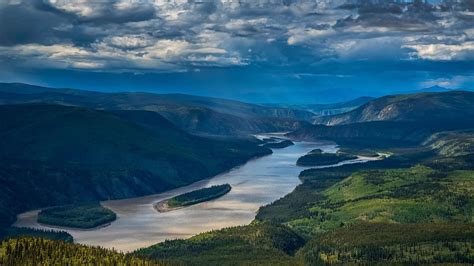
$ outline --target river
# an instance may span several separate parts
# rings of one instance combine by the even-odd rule
[[[296,142],[295,145],[282,149],[275,149],[273,154],[250,161],[243,165],[209,179],[198,182],[188,186],[179,188],[162,193],[148,196],[128,199],[104,201],[102,205],[114,211],[119,218],[108,226],[90,230],[64,229],[74,237],[75,242],[84,244],[116,249],[122,251],[130,251],[157,243],[168,239],[187,238],[200,233],[216,229],[232,226],[248,224],[253,220],[259,207],[270,203],[291,192],[299,183],[298,174],[305,168],[296,166],[296,160],[301,156],[314,149],[318,148],[326,152],[336,152],[337,148],[335,144],[323,143]],[[233,189],[227,194],[217,199],[170,212],[160,213],[153,208],[154,204],[165,199],[200,188],[229,182]],[[51,229],[51,227],[41,225],[36,222],[37,210],[20,214],[14,226]],[[348,163],[363,162],[367,160],[363,159],[349,161]]]

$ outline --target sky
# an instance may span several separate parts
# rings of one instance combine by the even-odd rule
[[[370,0],[139,0],[0,0],[0,81],[104,91],[147,91],[161,93],[184,93],[236,99],[251,102],[317,103],[342,101],[365,95],[374,96],[414,91],[433,86],[440,86],[452,89],[474,89],[474,0],[450,1],[459,3],[449,4],[439,1],[418,2],[406,4],[394,3],[408,1]]]

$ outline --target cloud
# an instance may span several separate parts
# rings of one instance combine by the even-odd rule
[[[435,86],[439,86],[451,89],[456,89],[461,88],[467,84],[468,84],[474,80],[474,76],[464,76],[456,75],[452,77],[442,78],[432,79],[421,82],[420,85],[421,88],[426,88]]]
[[[142,21],[152,19],[155,14],[151,1],[118,0],[44,0],[45,4],[47,4],[52,8],[62,12],[74,15],[78,21],[83,22],[106,23],[123,23],[133,21]]]
[[[474,13],[466,10],[466,5],[453,6],[454,11],[446,11],[426,5],[367,4],[371,1],[319,0],[278,0],[244,1],[223,0],[217,1],[159,0],[19,0],[4,2],[0,5],[0,60],[7,61],[11,64],[37,68],[48,67],[97,70],[104,71],[179,71],[197,69],[201,67],[222,67],[255,65],[300,68],[332,62],[363,61],[379,60],[399,62],[408,58],[412,60],[448,61],[473,60]]]
[[[405,45],[404,47],[414,50],[411,54],[412,58],[418,58],[430,60],[470,60],[474,59],[474,41],[469,41],[458,44],[445,44],[441,43],[435,44],[425,44]]]

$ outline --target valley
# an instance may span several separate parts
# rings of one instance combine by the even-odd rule
[[[4,149],[0,152],[0,181],[9,184],[0,202],[1,222],[10,225],[18,213],[13,225],[0,231],[0,238],[21,238],[4,246],[7,261],[18,253],[10,253],[17,244],[38,243],[27,236],[49,238],[47,245],[58,245],[58,249],[84,250],[84,252],[102,252],[121,261],[141,261],[153,264],[218,265],[223,263],[304,265],[387,262],[392,263],[431,263],[450,262],[469,263],[473,261],[472,234],[473,137],[471,120],[460,118],[471,115],[472,92],[446,92],[384,97],[372,100],[346,113],[316,118],[321,124],[310,125],[307,121],[295,128],[284,127],[285,133],[258,134],[262,128],[254,129],[254,136],[237,131],[218,136],[211,132],[198,132],[171,121],[159,112],[139,109],[100,110],[83,106],[66,106],[55,103],[23,103],[0,106],[0,114],[4,119],[0,129]],[[254,117],[256,110],[248,111],[244,105],[212,99],[199,99],[216,110]],[[57,242],[63,240],[70,243],[72,237],[76,243],[128,252],[124,258],[113,252]],[[267,120],[275,122],[282,112],[263,108]],[[427,122],[420,116],[408,116],[410,112],[430,112],[437,115]],[[170,95],[175,100],[194,102],[197,98],[181,95]],[[78,204],[51,208],[41,212],[42,207],[65,204]],[[100,205],[84,206],[79,204],[100,200]],[[40,249],[23,254],[33,257]],[[415,111],[421,104],[428,109]],[[31,185],[37,189],[29,192]],[[400,236],[403,231],[411,233]]]
[[[147,0],[0,0],[0,266],[102,265],[107,266],[303,266],[359,265],[390,266],[474,266],[474,0]]]
[[[117,214],[118,219],[108,226],[94,230],[85,230],[63,229],[72,235],[76,242],[91,245],[98,245],[124,251],[131,251],[169,239],[190,237],[199,233],[231,226],[244,225],[250,223],[254,218],[260,206],[268,204],[291,192],[300,182],[297,177],[304,168],[295,165],[297,158],[316,148],[322,149],[326,152],[335,152],[337,149],[335,144],[323,143],[296,142],[295,145],[282,149],[275,149],[273,154],[247,162],[245,165],[237,167],[226,173],[190,185],[167,191],[163,193],[137,198],[101,202],[102,205]],[[229,193],[217,199],[169,212],[159,213],[152,206],[158,202],[184,193],[193,191],[201,188],[225,183],[231,184],[232,189]],[[52,229],[36,222],[37,211],[31,211],[20,215],[14,225],[18,227],[28,227]]]

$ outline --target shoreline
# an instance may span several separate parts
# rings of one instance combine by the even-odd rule
[[[272,153],[253,156],[249,158],[244,162],[231,167],[216,174],[194,182],[181,186],[162,191],[156,193],[138,196],[127,198],[115,199],[99,201],[101,205],[105,202],[114,202],[127,201],[133,199],[145,199],[149,197],[153,197],[159,194],[166,193],[170,193],[174,191],[198,185],[204,183],[206,183],[213,179],[221,176],[231,172],[242,167],[248,163],[254,161],[267,157],[272,155],[273,151]],[[16,218],[14,222],[9,226],[20,228],[24,227],[29,228],[36,228],[48,230],[48,229],[52,230],[56,229],[61,230],[90,231],[101,229],[107,227],[111,225],[119,219],[118,213],[115,220],[106,224],[100,225],[96,227],[86,229],[70,227],[50,225],[49,224],[39,223],[35,218],[35,223],[42,227],[28,226],[18,226],[18,222],[23,215],[27,215],[29,214],[37,217],[40,211],[47,208],[55,206],[51,206],[47,207],[27,210],[16,214]],[[177,207],[172,210],[183,208],[185,207]],[[153,204],[153,208],[154,208],[156,204]]]
[[[197,205],[204,202],[209,202],[215,200],[224,196],[231,191],[232,187],[228,184],[227,183],[228,189],[222,192],[212,195],[203,198],[195,199],[193,203],[185,204],[178,206],[174,207],[170,207],[168,203],[169,201],[170,200],[183,194],[178,195],[172,198],[166,199],[159,202],[155,204],[153,204],[153,208],[160,213],[163,213],[172,211],[188,207],[195,205]],[[191,192],[202,190],[208,188],[204,188],[200,189],[188,192],[189,193],[193,193]],[[188,193],[183,193],[186,194]]]
[[[149,246],[170,239],[181,239],[191,237],[200,233],[232,226],[244,225],[252,222],[259,207],[268,204],[289,193],[302,182],[296,177],[305,167],[298,167],[295,163],[296,159],[315,148],[323,148],[329,151],[336,150],[336,144],[324,141],[316,142],[297,141],[295,145],[282,150],[277,150],[272,154],[264,156],[259,156],[219,174],[193,183],[189,185],[169,190],[161,193],[126,199],[121,199],[102,201],[103,206],[115,211],[119,218],[109,226],[95,230],[84,230],[68,229],[67,231],[73,235],[75,242],[88,245],[97,245],[107,248],[113,248],[123,251],[130,251]],[[235,182],[237,194],[230,193],[229,199],[222,201],[218,199],[207,201],[207,204],[197,204],[192,208],[180,211],[172,212],[173,209],[165,208],[166,212],[158,212],[157,207],[164,208],[166,201],[177,195],[205,187],[211,184],[232,183],[228,181]],[[29,217],[35,216],[31,214],[19,218],[15,224],[17,227],[50,228],[38,224]],[[268,178],[284,182],[274,184],[284,190],[276,190],[268,186]],[[252,189],[258,188],[261,195],[256,196]],[[208,213],[204,216],[200,213],[204,210]]]
[[[168,203],[169,199],[167,199],[162,201],[161,201],[155,204],[153,204],[153,208],[158,212],[160,213],[164,213],[180,209],[187,207],[188,206],[170,207],[169,207]]]

